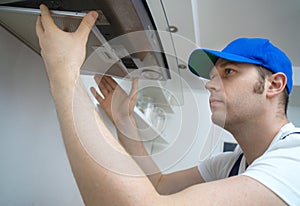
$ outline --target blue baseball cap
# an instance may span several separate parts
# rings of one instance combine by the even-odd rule
[[[277,47],[272,44],[268,39],[260,38],[238,38],[230,43],[221,51],[217,51],[206,49],[197,49],[192,52],[189,58],[188,64],[190,71],[196,75],[204,78],[209,79],[209,75],[211,70],[218,59],[221,58],[232,61],[237,62],[253,64],[261,66],[269,70],[274,73],[281,72],[285,74],[287,78],[287,83],[286,87],[289,95],[293,87],[292,72],[292,64],[290,60],[284,52]]]

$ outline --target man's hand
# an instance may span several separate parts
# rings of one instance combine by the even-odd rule
[[[118,83],[108,76],[95,75],[94,78],[100,90],[103,95],[103,98],[92,86],[91,91],[92,93],[113,123],[118,127],[123,120],[132,118],[132,116],[137,97],[137,90],[138,86],[137,83],[137,79],[133,80],[132,87],[129,96],[118,84]]]
[[[52,18],[48,9],[45,5],[40,5],[41,12],[41,16],[38,17],[36,24],[36,32],[39,39],[41,50],[41,54],[43,58],[46,68],[51,88],[56,87],[60,88],[62,86],[74,86],[76,82],[79,77],[81,67],[85,59],[86,53],[86,45],[88,38],[90,32],[98,16],[97,12],[93,11],[88,13],[83,19],[76,32],[72,33],[61,31],[56,25]]]

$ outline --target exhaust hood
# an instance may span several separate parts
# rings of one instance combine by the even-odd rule
[[[182,97],[181,79],[179,73],[178,64],[172,36],[169,30],[169,27],[162,0],[52,0],[0,0],[0,24],[7,30],[27,45],[38,54],[40,54],[40,49],[37,37],[35,31],[36,18],[40,14],[39,5],[44,4],[50,9],[55,22],[61,29],[71,32],[75,31],[84,15],[89,11],[94,10],[99,13],[98,19],[90,34],[87,46],[87,58],[81,69],[81,74],[92,74],[99,73],[121,78],[138,78],[143,80],[160,83],[146,83],[152,87],[163,87],[175,96],[178,103]]]
[[[83,65],[82,73],[94,73],[98,72],[103,73],[110,74],[114,76],[124,77],[134,71],[134,77],[159,80],[166,80],[171,78],[168,66],[158,34],[155,31],[155,26],[151,17],[145,1],[123,0],[91,0],[87,1],[77,0],[63,0],[39,1],[27,0],[29,1],[4,0],[0,10],[0,19],[1,25],[16,36],[36,52],[40,54],[40,50],[35,32],[35,23],[37,15],[39,15],[39,6],[42,2],[51,9],[56,23],[61,29],[67,30],[72,32],[76,29],[85,13],[91,10],[96,10],[100,14],[89,40],[87,50],[87,62]]]

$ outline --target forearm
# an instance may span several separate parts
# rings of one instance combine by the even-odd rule
[[[118,138],[120,142],[129,154],[133,156],[147,156],[149,155],[145,148],[143,143],[140,137],[134,118],[131,116],[132,117],[128,117],[124,118],[118,122],[116,127],[117,131]]]
[[[156,201],[158,196],[154,189],[141,170],[132,159],[118,143],[114,139],[102,121],[96,113],[93,105],[89,98],[81,81],[79,80],[75,88],[69,87],[59,88],[59,90],[52,89],[52,93],[55,101],[59,121],[67,153],[73,173],[84,201],[88,205],[140,205],[146,201],[150,206],[152,201]],[[139,177],[131,177],[132,172],[139,175]],[[115,170],[124,168],[127,170],[119,172]],[[129,172],[124,175],[119,174],[126,171]]]
[[[126,150],[133,158],[142,169],[148,177],[152,184],[156,189],[159,193],[163,192],[159,190],[159,186],[162,178],[163,176],[161,172],[159,167],[157,165],[153,160],[151,156],[146,150],[142,140],[141,139],[135,121],[133,117],[128,117],[117,123],[117,132],[119,141]]]

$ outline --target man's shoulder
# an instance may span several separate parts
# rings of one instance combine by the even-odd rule
[[[282,127],[278,133],[274,138],[273,141],[269,147],[269,148],[267,151],[275,149],[279,149],[280,147],[284,148],[289,147],[296,147],[300,146],[300,128],[295,127],[292,123],[288,123]]]
[[[296,126],[292,123],[290,122],[288,123],[281,128],[278,135],[281,136],[280,139],[283,139],[291,135],[295,136],[295,135],[299,136],[300,134],[300,128],[298,127],[294,127]]]

